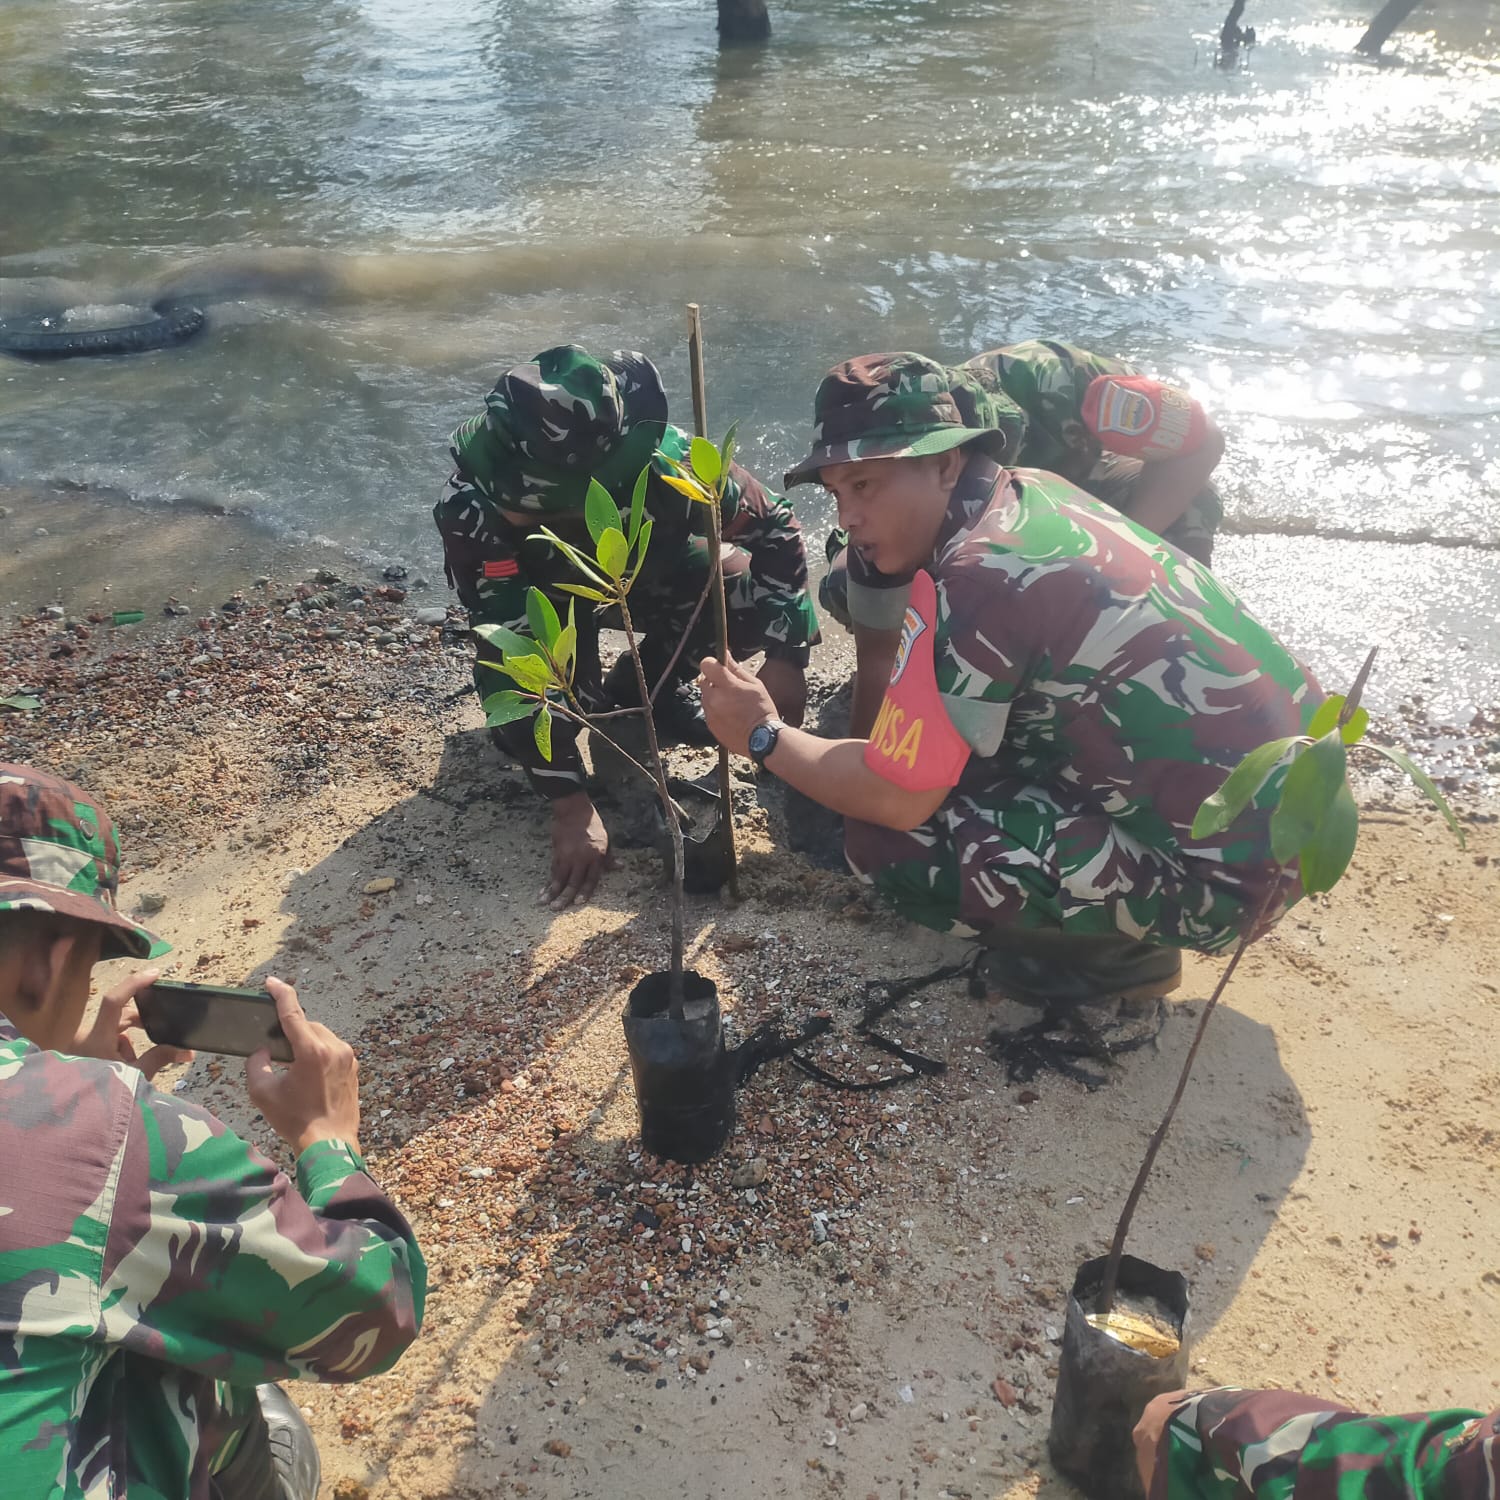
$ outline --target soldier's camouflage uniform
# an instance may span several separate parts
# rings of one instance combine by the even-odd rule
[[[949,371],[961,421],[976,430],[998,429],[1002,441],[986,444],[986,450],[1012,467],[1035,468],[1066,476],[1093,497],[1127,514],[1145,465],[1141,460],[1108,451],[1100,452],[1085,475],[1076,473],[1078,441],[1090,441],[1082,420],[1085,395],[1092,380],[1103,375],[1134,376],[1139,368],[1056,340],[1033,340],[983,353]],[[897,628],[906,608],[907,580],[883,575],[855,553],[846,553],[844,534],[836,529],[826,544],[830,569],[819,585],[823,609],[846,627]],[[1224,510],[1218,491],[1209,483],[1163,537],[1200,562],[1208,563]]]
[[[655,523],[644,569],[629,594],[632,621],[644,637],[642,659],[652,686],[665,668],[699,600],[707,576],[706,513],[662,481],[662,453],[684,460],[690,437],[667,422],[667,403],[658,372],[643,355],[619,352],[600,362],[575,346],[564,346],[505,373],[486,399],[486,410],[465,422],[451,438],[455,470],[433,513],[444,544],[446,571],[473,623],[501,625],[530,636],[524,601],[530,585],[546,592],[563,618],[575,603],[579,642],[574,688],[589,711],[611,706],[601,686],[598,630],[621,625],[619,618],[559,589],[558,584],[580,581],[561,554],[534,531],[541,523],[593,553],[581,518],[589,477],[597,478],[625,511],[640,469],[652,464],[645,509]],[[808,592],[804,538],[790,506],[735,463],[722,500],[723,536],[736,550],[724,572],[732,653],[741,658],[759,651],[805,667],[819,634]],[[574,726],[554,717],[551,762],[539,756],[528,720],[496,730],[497,740],[526,768],[536,789],[550,798],[571,794],[583,784]],[[680,679],[691,675],[711,641],[712,613],[706,606],[676,671]],[[476,662],[475,679],[482,700],[515,683]],[[505,511],[536,520],[528,525],[507,519]]]
[[[1031,340],[983,353],[966,362],[963,368],[993,375],[1002,391],[1026,416],[1026,432],[1018,452],[1008,460],[1011,464],[1064,474],[1097,499],[1128,513],[1137,482],[1145,465],[1139,460],[1104,451],[1087,476],[1072,473],[1074,445],[1085,432],[1082,416],[1085,395],[1091,382],[1102,375],[1133,376],[1143,373],[1138,367],[1056,340]],[[1223,516],[1223,505],[1216,489],[1209,483],[1163,537],[1205,564],[1210,561],[1214,538]]]
[[[1468,1409],[1388,1417],[1363,1415],[1331,1402],[1289,1392],[1222,1389],[1191,1396],[1175,1410],[1167,1426],[1149,1492],[1149,1500],[1477,1500],[1500,1495],[1500,1411],[1486,1416]]]
[[[344,1141],[324,1139],[300,1153],[296,1183],[203,1108],[157,1090],[132,1066],[40,1050],[0,1015],[0,1333],[0,1494],[32,1499],[206,1500],[256,1407],[256,1384],[300,1377],[346,1383],[386,1370],[415,1337],[424,1306],[425,1267],[411,1228]],[[99,923],[107,932],[106,954],[160,951],[150,934],[113,910],[118,854],[108,818],[75,787],[29,768],[0,765],[0,911],[53,911]]]
[[[1188,832],[1198,808],[1246,753],[1270,739],[1301,732],[1322,698],[1310,676],[1212,573],[1053,474],[1004,470],[977,453],[962,471],[930,570],[936,584],[935,665],[944,709],[973,753],[956,788],[930,821],[907,833],[849,820],[845,828],[849,859],[909,918],[940,930],[1010,927],[1129,937],[1209,952],[1232,944],[1276,888],[1288,900],[1296,889],[1270,857],[1268,810],[1278,777],[1228,833],[1202,842]]]

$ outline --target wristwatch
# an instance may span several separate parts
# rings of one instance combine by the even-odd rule
[[[760,768],[765,769],[765,762],[776,746],[781,730],[786,727],[780,719],[774,717],[755,726],[748,736],[748,750],[750,757]]]

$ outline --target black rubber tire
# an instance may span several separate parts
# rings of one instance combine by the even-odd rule
[[[183,343],[201,330],[206,322],[204,311],[188,302],[163,301],[152,304],[150,320],[118,327],[69,330],[0,328],[0,351],[33,360],[150,352]]]

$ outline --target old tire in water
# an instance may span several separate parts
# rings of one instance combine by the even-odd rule
[[[151,304],[149,317],[139,322],[110,327],[70,328],[63,323],[61,314],[50,314],[35,320],[27,327],[0,327],[0,351],[33,360],[140,353],[166,348],[184,342],[200,331],[205,324],[205,313],[192,303],[164,300]]]

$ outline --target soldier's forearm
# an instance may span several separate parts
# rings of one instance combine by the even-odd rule
[[[1129,518],[1160,536],[1184,515],[1193,501],[1207,484],[1223,453],[1223,439],[1214,428],[1203,447],[1190,454],[1146,463],[1136,484],[1128,512]]]
[[[765,765],[779,778],[835,813],[884,827],[909,831],[927,820],[942,803],[950,790],[912,791],[900,787],[871,771],[863,760],[868,742],[858,739],[828,740],[791,727],[783,729]]]

